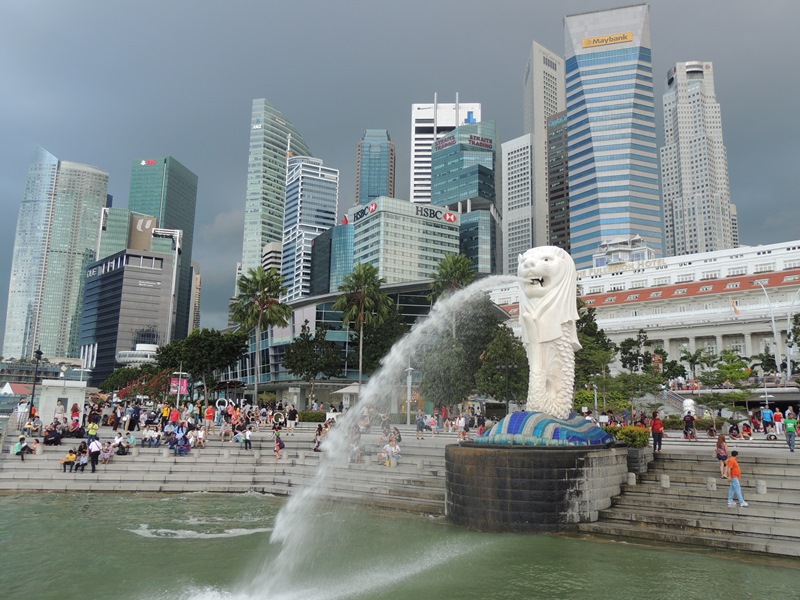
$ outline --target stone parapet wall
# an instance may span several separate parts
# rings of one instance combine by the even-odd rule
[[[621,486],[626,481],[628,456],[626,448],[481,446],[463,443],[445,448],[446,472],[446,516],[454,524],[485,531],[548,532],[575,530],[577,523],[597,521],[599,510],[611,507],[611,497],[621,494]]]

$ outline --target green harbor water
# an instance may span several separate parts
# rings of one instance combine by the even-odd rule
[[[679,598],[684,599],[797,598],[800,574],[788,561],[760,560],[734,553],[681,550],[567,537],[479,533],[456,528],[437,518],[324,504],[304,516],[313,532],[291,563],[291,573],[276,573],[281,544],[269,541],[283,499],[253,494],[233,495],[197,494],[167,495],[121,494],[29,494],[0,496],[0,599],[163,599],[238,600],[262,598],[331,600],[336,599],[570,599],[574,598],[628,600]]]

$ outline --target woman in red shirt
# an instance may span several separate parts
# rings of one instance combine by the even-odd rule
[[[658,411],[653,411],[652,418],[650,425],[650,429],[652,434],[654,447],[654,453],[661,453],[662,449],[662,441],[664,433],[664,425],[658,415]]]

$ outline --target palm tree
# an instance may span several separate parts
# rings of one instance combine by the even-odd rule
[[[716,357],[706,349],[698,349],[693,352],[684,349],[681,352],[680,360],[687,363],[689,365],[692,375],[692,379],[696,379],[696,368],[698,365],[705,366],[712,366],[716,361]]]
[[[237,283],[239,291],[231,306],[231,314],[232,320],[248,330],[255,328],[256,334],[254,393],[254,402],[258,404],[258,380],[260,373],[260,341],[262,329],[274,326],[283,326],[287,324],[292,314],[292,309],[278,299],[287,292],[283,285],[281,276],[276,269],[266,270],[262,267],[248,269],[247,273],[240,276]]]
[[[431,292],[427,298],[434,302],[443,296],[470,285],[476,279],[476,273],[473,267],[472,261],[466,256],[462,254],[448,254],[439,264],[433,280],[430,286]]]
[[[386,293],[381,290],[381,285],[385,284],[385,280],[379,277],[377,269],[373,265],[358,263],[349,275],[345,276],[339,289],[342,293],[337,299],[332,308],[337,311],[342,311],[342,323],[347,327],[352,322],[357,322],[359,330],[359,372],[358,383],[360,396],[363,368],[363,349],[364,325],[378,326],[386,319],[392,304],[391,300]]]

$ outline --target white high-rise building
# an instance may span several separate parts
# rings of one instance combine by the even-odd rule
[[[338,206],[339,170],[323,166],[321,159],[304,156],[294,156],[287,159],[285,209],[283,227],[283,244],[281,261],[281,274],[288,293],[281,300],[289,302],[310,294],[312,241],[318,235],[336,224]]]
[[[47,357],[79,357],[78,335],[86,278],[86,267],[94,261],[100,227],[101,209],[107,205],[108,173],[92,166],[61,160],[37,145],[27,176],[25,188],[19,211],[11,266],[3,354],[5,358],[31,359],[38,348]]]
[[[502,186],[502,245],[503,249],[502,274],[514,274],[517,270],[517,257],[533,246],[534,233],[533,198],[533,149],[530,133],[501,144]]]
[[[481,103],[460,103],[456,94],[456,103],[438,103],[438,96],[435,94],[433,103],[419,104],[412,104],[411,132],[410,197],[412,202],[428,203],[431,199],[431,158],[433,142],[449,133],[458,126],[467,123],[476,123],[481,121]]]
[[[524,77],[524,133],[529,134],[532,152],[532,168],[531,205],[528,217],[532,222],[532,235],[527,248],[548,244],[547,157],[547,128],[551,116],[565,109],[565,67],[563,58],[534,41]],[[523,215],[518,216],[510,214],[509,228],[515,228],[514,222]]]
[[[726,149],[723,140],[720,106],[715,95],[713,65],[709,62],[678,62],[669,69],[666,80],[666,90],[663,97],[665,142],[660,151],[662,189],[664,209],[666,255],[671,256],[707,252],[739,247],[736,207],[730,201],[730,191]]]

